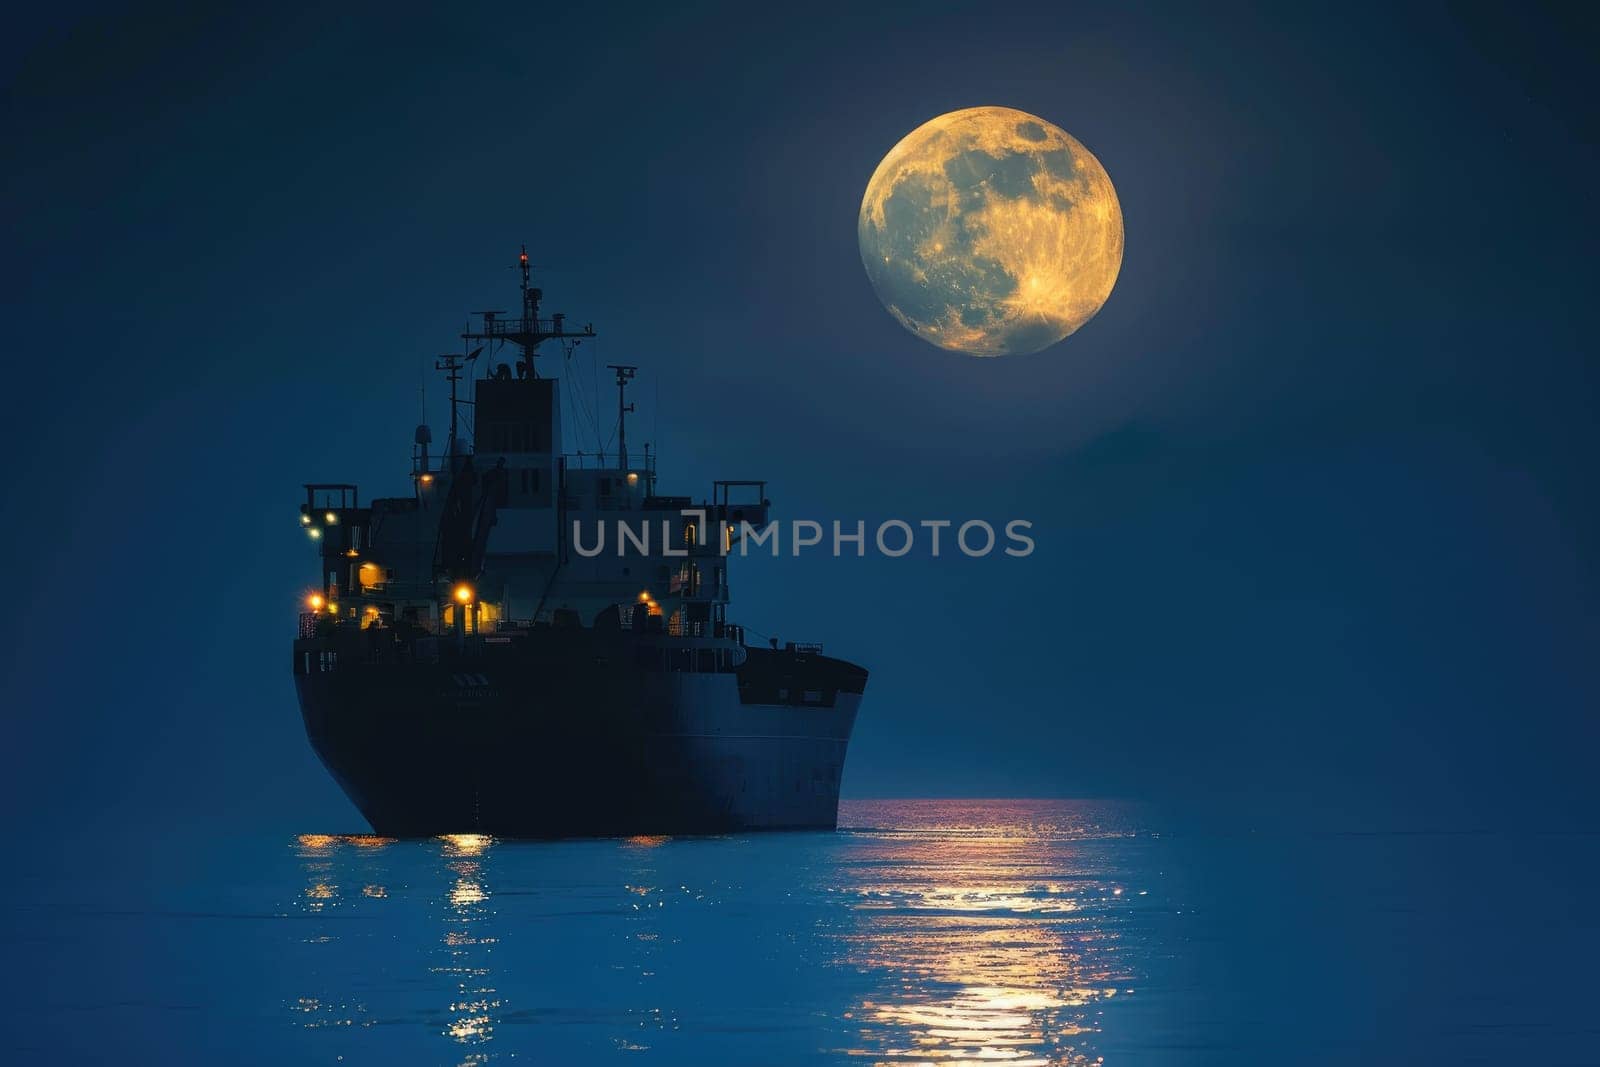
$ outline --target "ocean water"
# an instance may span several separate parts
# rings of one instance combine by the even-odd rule
[[[47,861],[14,839],[5,895],[3,1061],[16,1063],[635,1064],[1105,1064],[1600,1063],[1600,931],[1594,917],[1600,838],[1577,835],[1177,832],[1140,806],[1075,801],[870,801],[844,804],[840,832],[527,844],[467,836],[414,842],[320,833],[254,838],[172,838],[128,844],[115,864],[84,853]]]

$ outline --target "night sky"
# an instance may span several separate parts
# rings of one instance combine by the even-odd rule
[[[8,816],[20,828],[83,840],[103,831],[220,827],[363,830],[303,737],[290,676],[290,641],[316,558],[296,522],[302,481],[356,481],[365,498],[405,492],[418,389],[434,354],[455,348],[467,311],[515,306],[515,254],[531,249],[550,310],[595,323],[589,358],[642,365],[629,437],[661,451],[664,491],[706,494],[713,478],[765,478],[779,518],[1031,519],[1039,548],[1029,559],[755,559],[735,569],[733,619],[786,640],[816,640],[873,672],[844,777],[848,796],[1122,796],[1253,824],[1451,829],[1519,824],[1594,827],[1600,732],[1593,34],[1577,15],[1434,7],[652,6],[580,13],[523,4],[420,16],[383,6],[352,13],[57,12],[12,26],[4,46],[8,497],[5,740],[0,756]],[[881,156],[936,114],[997,103],[1056,122],[1091,149],[1115,182],[1127,218],[1121,281],[1098,317],[1038,356],[975,359],[933,349],[883,311],[863,274],[855,212]],[[430,369],[427,413],[440,441],[443,390]]]

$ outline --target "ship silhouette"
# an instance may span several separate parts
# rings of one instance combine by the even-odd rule
[[[520,256],[521,313],[477,312],[479,324],[463,333],[463,351],[435,361],[451,385],[450,430],[437,459],[425,423],[414,432],[409,493],[361,502],[355,484],[307,483],[299,521],[319,555],[320,575],[300,617],[292,667],[305,730],[317,755],[375,832],[396,837],[478,832],[514,837],[676,834],[835,827],[841,772],[868,672],[806,643],[747,645],[744,628],[729,620],[729,568],[745,530],[765,527],[770,509],[764,481],[717,481],[703,500],[660,493],[654,454],[628,454],[626,391],[638,368],[617,363],[617,449],[563,455],[559,379],[538,373],[539,346],[555,342],[567,356],[595,330],[570,326],[561,314],[542,319],[525,247]],[[602,529],[622,535],[593,550]]]

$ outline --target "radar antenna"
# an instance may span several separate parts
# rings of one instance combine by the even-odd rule
[[[591,323],[579,329],[568,329],[563,314],[557,313],[546,319],[539,318],[539,303],[543,295],[541,290],[531,284],[531,268],[525,243],[519,253],[522,305],[521,318],[500,318],[501,312],[476,312],[483,320],[480,330],[467,329],[462,335],[463,340],[509,342],[518,346],[522,354],[518,369],[531,377],[537,377],[534,361],[538,346],[547,340],[595,337],[595,332]]]

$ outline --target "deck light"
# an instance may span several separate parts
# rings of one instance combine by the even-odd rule
[[[314,527],[312,527],[307,530],[309,536],[313,539],[317,539],[321,537],[321,529]]]
[[[324,604],[324,598],[319,594],[312,594],[307,599],[308,606],[314,611],[320,611]]]
[[[302,512],[300,516],[300,521],[302,525],[310,525],[311,521],[310,515]]]
[[[454,598],[460,603],[464,605],[472,602],[474,595],[472,587],[465,582],[456,586],[453,592]]]
[[[627,482],[630,487],[638,485],[638,474],[635,472],[629,472],[627,475]]]
[[[330,615],[338,615],[338,607],[337,603],[329,602],[327,608]]]
[[[431,484],[433,480],[433,475],[430,473],[425,473],[420,476],[420,482],[425,485]]]
[[[338,515],[332,511],[328,511],[325,516],[325,521],[329,524],[337,524],[338,520]]]

